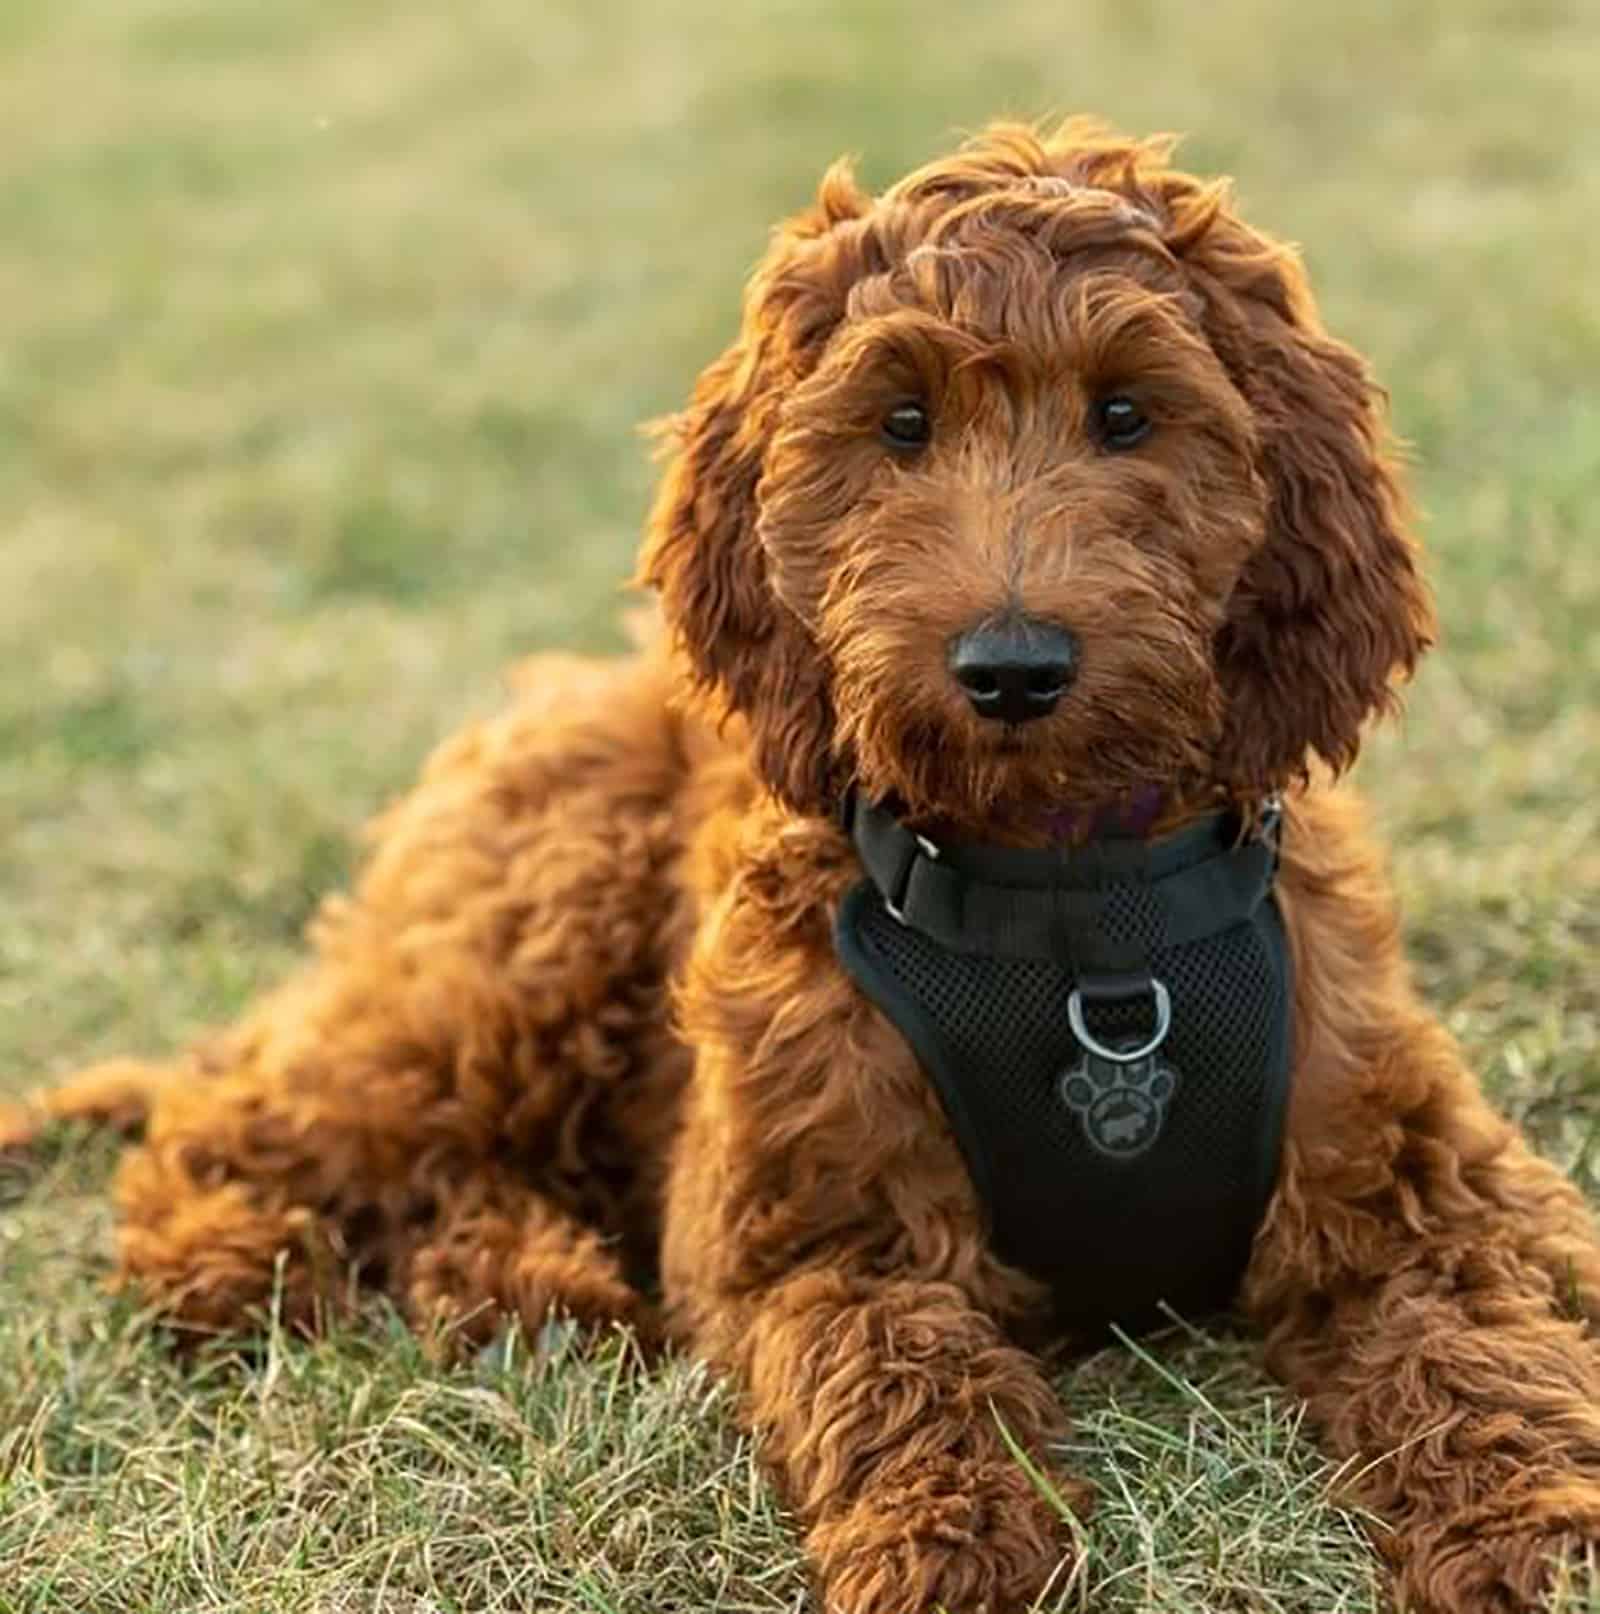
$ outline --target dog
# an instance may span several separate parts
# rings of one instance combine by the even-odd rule
[[[118,1272],[182,1332],[234,1331],[266,1303],[306,1330],[375,1287],[433,1336],[466,1347],[557,1313],[698,1351],[726,1373],[804,1532],[823,1607],[841,1614],[1020,1610],[1062,1569],[1073,1535],[1011,1449],[1052,1473],[1065,1417],[1035,1348],[1061,1330],[1171,1296],[1174,1277],[1132,1232],[1118,1242],[1141,1281],[1109,1299],[1078,1218],[1104,1215],[1100,1188],[1145,1161],[1182,1142],[1193,1094],[1227,1091],[1262,1170],[1153,1229],[1195,1227],[1219,1295],[1261,1332],[1267,1364],[1307,1407],[1393,1564],[1396,1601],[1414,1613],[1477,1614],[1537,1607],[1557,1563],[1600,1542],[1600,1251],[1584,1199],[1497,1114],[1410,980],[1379,855],[1340,776],[1433,639],[1433,616],[1377,389],[1360,357],[1324,331],[1295,253],[1243,222],[1227,189],[1174,168],[1170,146],[1075,120],[1051,131],[1001,123],[874,197],[838,164],[805,210],[779,227],[746,292],[740,333],[663,430],[665,464],[637,575],[659,598],[663,630],[614,662],[546,655],[523,665],[511,709],[445,743],[411,793],[379,819],[355,894],[324,904],[306,970],[178,1061],[101,1065],[11,1111],[1,1130],[14,1146],[63,1115],[144,1130],[117,1174]],[[1060,1092],[1023,1083],[1036,1125],[960,1113],[994,1098],[951,1051],[1004,973],[1036,1053],[1074,1015]],[[1070,1216],[1031,1215],[1007,1152],[1076,1149]],[[930,1011],[903,1005],[921,949],[969,995],[919,1044]],[[1246,933],[1255,975],[1203,1008],[1209,956]],[[1234,1094],[1225,1014],[1249,1000],[1265,1029],[1236,1043],[1255,1075]],[[1099,945],[1122,898],[1155,914],[1151,935]],[[1170,956],[1198,983],[1163,1005]],[[1081,1511],[1087,1488],[1059,1474],[1056,1494]]]

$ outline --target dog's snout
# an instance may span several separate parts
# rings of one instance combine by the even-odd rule
[[[1070,687],[1078,663],[1077,641],[1066,629],[1035,617],[1015,616],[986,622],[960,635],[952,644],[949,657],[950,672],[979,716],[1015,725],[1048,715]]]

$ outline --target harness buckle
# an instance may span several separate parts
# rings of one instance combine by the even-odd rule
[[[1256,828],[1256,838],[1271,850],[1275,869],[1281,856],[1282,827],[1284,814],[1284,804],[1282,795],[1275,792],[1265,798],[1262,804]]]
[[[1132,1066],[1149,1059],[1162,1047],[1170,1031],[1172,1018],[1170,995],[1166,986],[1158,977],[1151,976],[1146,979],[1154,1001],[1156,1025],[1153,1034],[1144,1045],[1131,1048],[1111,1048],[1097,1039],[1088,1029],[1084,1015],[1081,985],[1074,986],[1069,994],[1067,1004],[1068,1021],[1074,1037],[1087,1053],[1116,1066]],[[1117,993],[1116,996],[1129,996],[1133,993]]]
[[[896,884],[896,894],[892,897],[886,893],[883,897],[884,908],[891,918],[901,925],[908,924],[903,905],[909,892],[910,883],[917,859],[915,850],[905,861],[903,872]],[[926,836],[917,831],[909,831],[916,844],[916,849],[930,861],[937,861],[941,855],[939,847]]]

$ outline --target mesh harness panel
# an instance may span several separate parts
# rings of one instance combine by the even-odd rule
[[[1284,928],[1272,893],[1276,838],[1241,841],[1237,821],[1218,815],[1154,845],[1121,841],[1067,854],[931,847],[878,808],[857,805],[852,830],[870,875],[849,892],[836,919],[836,949],[849,974],[906,1039],[935,1087],[984,1206],[997,1252],[1051,1284],[1063,1322],[1082,1327],[1152,1322],[1162,1301],[1188,1316],[1229,1303],[1277,1176],[1290,1063],[1292,987]],[[938,864],[936,880],[917,873],[919,862]]]

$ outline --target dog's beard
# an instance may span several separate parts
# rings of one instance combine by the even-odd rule
[[[1221,704],[1208,658],[1169,643],[1141,647],[1129,640],[1118,646],[1115,669],[1087,671],[1054,713],[1018,727],[977,718],[947,686],[943,674],[923,680],[888,676],[885,659],[843,656],[836,670],[838,722],[836,745],[867,796],[892,800],[908,815],[951,824],[974,836],[1059,838],[1048,826],[1087,821],[1131,802],[1187,796],[1204,785],[1221,721]]]

